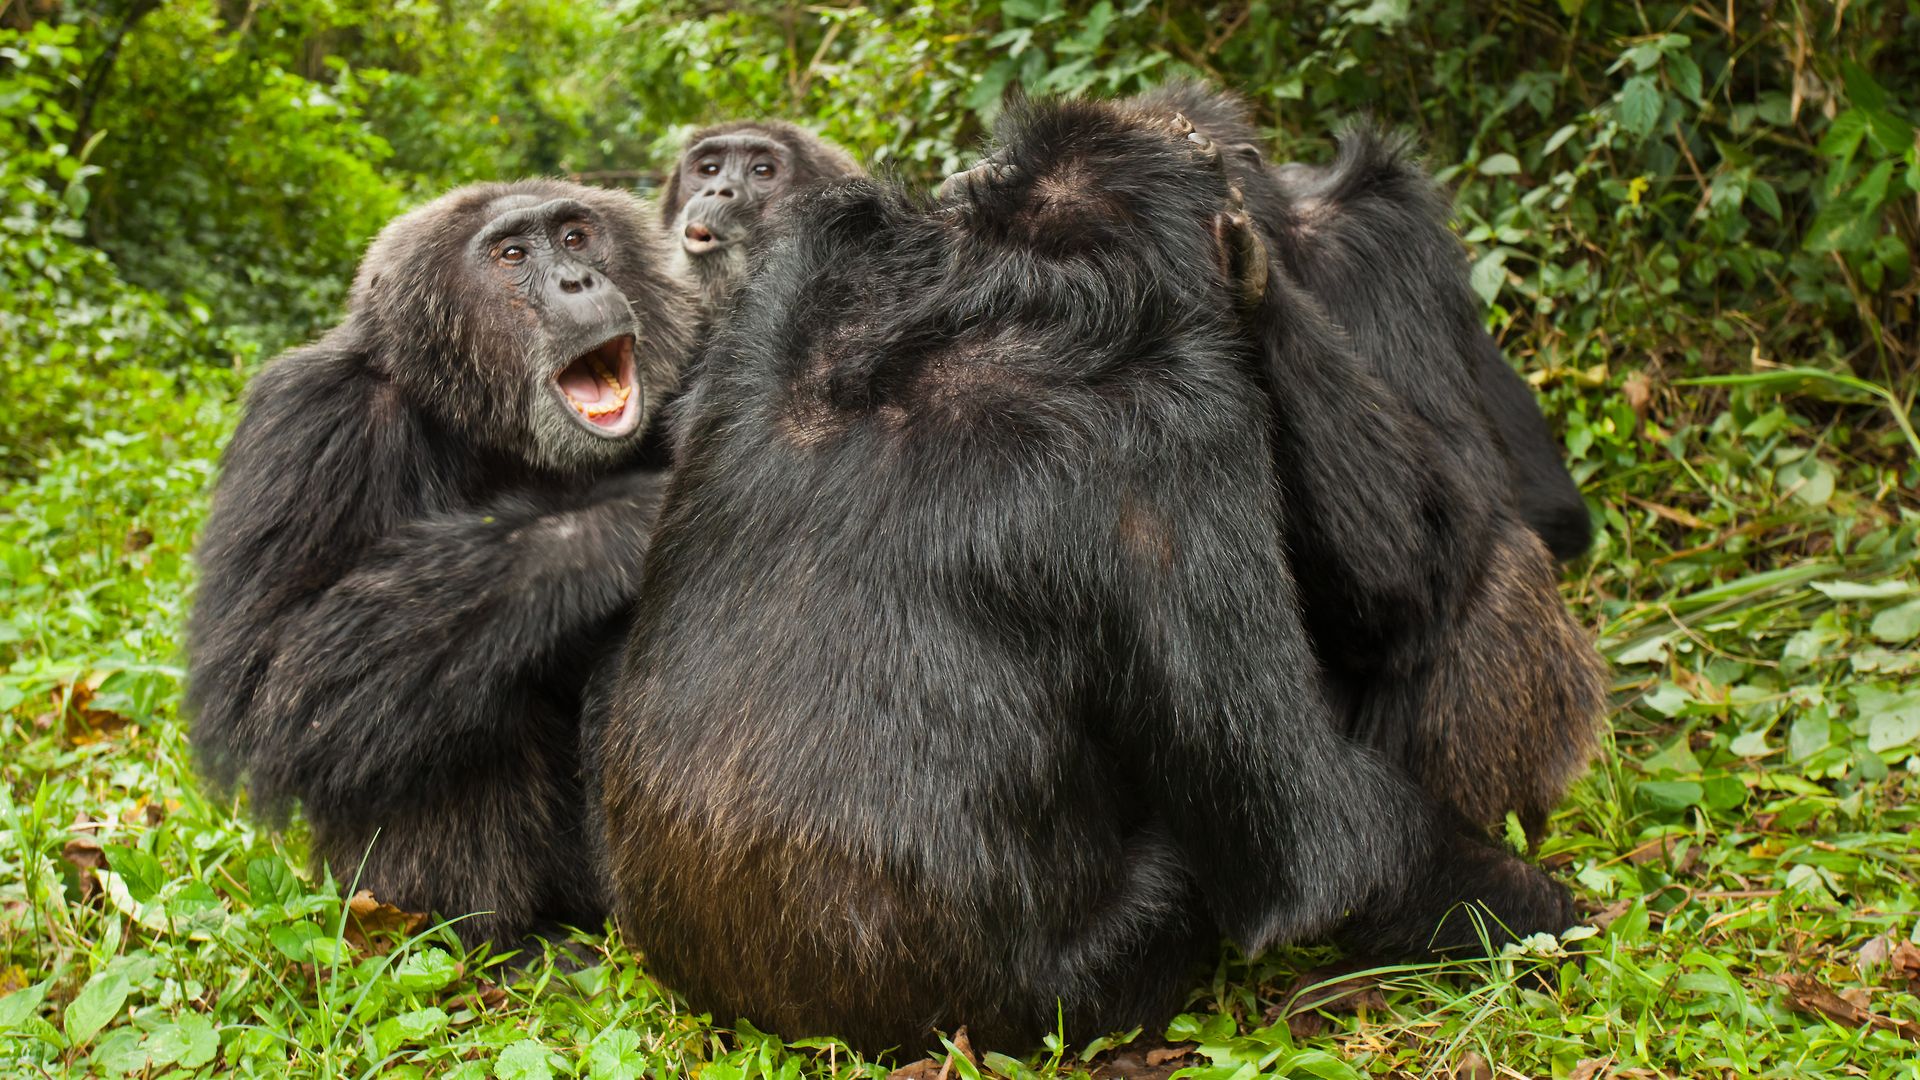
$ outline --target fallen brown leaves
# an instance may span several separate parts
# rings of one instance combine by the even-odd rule
[[[111,672],[92,672],[83,679],[70,685],[56,687],[51,693],[51,709],[34,717],[34,725],[42,730],[51,729],[56,722],[62,722],[61,734],[67,746],[80,747],[103,740],[131,723],[129,718],[114,711],[94,707],[92,703],[99,688]]]
[[[943,1059],[926,1058],[893,1070],[887,1080],[949,1080],[953,1075],[954,1053],[949,1053]],[[978,1067],[978,1061],[974,1053],[965,1026],[955,1032],[951,1042],[953,1048],[973,1066]]]
[[[1357,972],[1352,966],[1335,965],[1309,970],[1296,978],[1285,995],[1285,1004],[1268,1009],[1266,1020],[1276,1022],[1284,1017],[1291,1035],[1298,1041],[1324,1033],[1330,1025],[1324,1014],[1356,1014],[1369,1010],[1383,1010],[1387,1005],[1378,985],[1378,978]]]
[[[1179,1070],[1193,1065],[1194,1046],[1186,1044],[1168,1045],[1156,1042],[1134,1042],[1102,1052],[1088,1063],[1089,1075],[1096,1080],[1165,1080]]]
[[[1775,977],[1775,981],[1787,991],[1787,1005],[1801,1014],[1819,1016],[1852,1028],[1869,1026],[1895,1032],[1920,1042],[1920,1026],[1911,1021],[1879,1015],[1869,1010],[1866,992],[1858,987],[1837,993],[1811,974],[1789,974]]]
[[[382,955],[390,951],[402,940],[418,932],[428,919],[425,913],[406,912],[392,905],[376,900],[371,891],[363,889],[355,893],[348,901],[348,920],[343,932],[346,941],[363,954]]]

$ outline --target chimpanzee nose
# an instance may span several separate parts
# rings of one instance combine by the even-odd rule
[[[730,186],[718,186],[705,189],[701,194],[707,197],[729,199],[735,197],[734,189]]]
[[[563,277],[560,282],[560,286],[563,292],[571,294],[581,292],[593,288],[595,284],[594,279],[590,272],[582,271]]]

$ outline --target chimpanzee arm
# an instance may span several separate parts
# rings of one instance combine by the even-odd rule
[[[1442,948],[1474,941],[1470,919],[1446,920],[1453,905],[1481,900],[1519,932],[1563,928],[1571,917],[1565,892],[1539,871],[1485,842],[1472,827],[1437,804],[1365,745],[1339,736],[1332,711],[1320,692],[1314,653],[1299,619],[1298,596],[1269,524],[1289,513],[1271,482],[1237,464],[1250,458],[1224,443],[1194,462],[1141,462],[1122,497],[1127,509],[1115,538],[1123,580],[1107,593],[1135,606],[1137,634],[1115,692],[1119,747],[1188,861],[1208,909],[1220,927],[1249,951],[1324,933],[1351,913],[1367,921],[1373,950],[1391,954],[1422,953],[1445,919]]]
[[[1338,633],[1334,652],[1371,649],[1382,637],[1411,633],[1441,618],[1475,581],[1491,538],[1490,510],[1481,486],[1470,482],[1430,429],[1411,414],[1398,394],[1361,366],[1341,333],[1277,264],[1256,315],[1269,389],[1274,399],[1277,471],[1289,503],[1288,541],[1317,630]]]
[[[266,369],[251,385],[243,418],[222,457],[222,476],[197,550],[200,578],[189,631],[188,703],[200,766],[214,783],[229,787],[263,755],[274,755],[285,734],[255,710],[256,694],[278,647],[281,625],[339,579],[378,537],[448,495],[424,430],[390,385],[370,371],[351,321],[316,344],[289,354]],[[283,808],[285,800],[272,792],[257,792],[269,809]]]
[[[410,523],[376,546],[351,572],[281,627],[282,646],[264,681],[255,707],[292,736],[284,759],[288,782],[304,785],[308,802],[345,791],[364,804],[404,792],[421,774],[460,770],[463,762],[496,757],[503,744],[528,737],[514,725],[532,712],[515,699],[531,691],[540,669],[586,659],[598,649],[598,637],[635,596],[660,486],[659,474],[635,473],[604,482],[584,505],[555,509],[531,498],[505,498],[483,510],[437,515]]]
[[[1448,225],[1448,200],[1403,142],[1362,126],[1342,135],[1337,160],[1323,169],[1289,164],[1273,171],[1286,195],[1291,235],[1281,253],[1288,267],[1348,334],[1368,366],[1430,426],[1447,437],[1441,449],[1458,460],[1473,482],[1494,497],[1506,499],[1561,559],[1583,553],[1591,538],[1591,520],[1532,392],[1507,363],[1480,321],[1481,305],[1469,286],[1464,251]]]
[[[612,479],[574,502],[539,494],[502,498],[483,508],[460,509],[453,465],[427,436],[420,420],[349,352],[317,348],[285,358],[262,376],[225,459],[223,481],[202,549],[203,584],[192,636],[195,736],[216,781],[251,772],[254,796],[271,813],[294,799],[353,801],[368,813],[381,797],[403,794],[424,775],[500,749],[504,724],[531,712],[513,698],[530,692],[528,675],[537,665],[555,663],[620,612],[633,594],[658,493],[658,478],[641,473]]]

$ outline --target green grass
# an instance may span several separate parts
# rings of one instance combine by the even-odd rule
[[[1571,882],[1605,929],[1490,962],[1386,970],[1363,1008],[1288,1016],[1296,979],[1332,958],[1324,949],[1222,961],[1169,1033],[1197,1076],[1511,1075],[1532,1076],[1920,1076],[1920,999],[1899,943],[1920,941],[1913,824],[1920,815],[1920,597],[1911,455],[1883,400],[1852,406],[1778,394],[1807,388],[1766,377],[1717,388],[1658,388],[1637,418],[1611,389],[1554,386],[1605,534],[1592,556],[1569,569],[1567,593],[1617,664],[1607,752],[1556,818],[1540,854]],[[441,928],[364,942],[334,883],[309,879],[300,835],[271,835],[196,786],[180,713],[180,629],[193,579],[189,553],[241,379],[221,370],[139,387],[9,484],[0,497],[0,763],[0,1072],[22,1075],[611,1076],[695,1072],[710,1078],[883,1072],[826,1040],[792,1045],[685,1010],[617,940],[592,932],[577,941],[606,962],[571,972],[539,958],[511,977],[496,958],[464,955]],[[991,1055],[979,1068],[1011,1075],[1071,1073],[1105,1045],[1057,1048],[1023,1064]],[[1884,1021],[1860,1027],[1795,1008],[1822,986]]]

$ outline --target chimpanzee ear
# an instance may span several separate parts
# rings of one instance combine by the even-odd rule
[[[680,197],[681,160],[677,158],[661,192],[659,200],[662,224],[670,227],[678,217]]]
[[[1218,255],[1225,280],[1233,287],[1240,302],[1249,309],[1257,307],[1265,294],[1268,277],[1268,258],[1265,244],[1251,218],[1243,209],[1236,207],[1215,215],[1213,224]]]

